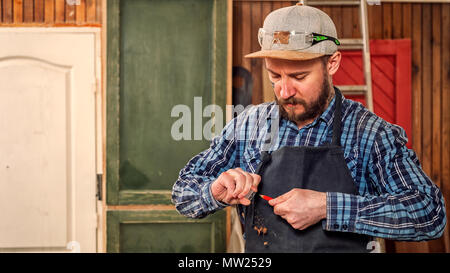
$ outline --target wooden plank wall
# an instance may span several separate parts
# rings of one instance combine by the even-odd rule
[[[0,0],[0,26],[87,26],[101,26],[102,18],[102,0],[79,0],[79,5],[69,5],[66,0]],[[75,0],[68,3],[75,3]]]
[[[412,40],[412,58],[413,136],[414,149],[419,157],[424,170],[443,191],[446,200],[450,200],[450,68],[449,22],[450,4],[429,4],[383,3],[379,6],[368,6],[370,39],[392,39],[407,38]],[[0,26],[102,26],[102,0],[80,0],[80,5],[70,6],[63,0],[0,0]],[[243,55],[260,49],[257,39],[257,32],[267,14],[276,9],[294,4],[298,1],[233,1],[233,66],[242,66],[252,72],[254,84],[253,105],[263,101],[262,87],[263,85],[262,60],[244,60]],[[323,6],[321,7],[336,23],[339,37],[353,38],[360,37],[359,20],[357,7],[341,6],[337,7]],[[444,238],[428,242],[416,243],[395,242],[386,244],[389,252],[450,252],[450,232],[447,224]],[[447,202],[447,215],[450,215],[450,206]]]
[[[447,215],[450,215],[450,148],[450,61],[449,28],[450,4],[439,4],[383,3],[378,6],[368,6],[370,39],[396,39],[407,38],[412,40],[412,103],[413,131],[412,135],[415,151],[419,158],[424,170],[441,189],[447,202]],[[260,49],[257,39],[257,31],[262,26],[265,16],[273,10],[294,4],[298,1],[233,1],[233,66],[242,66],[253,73],[253,104],[261,103],[263,99],[263,85],[262,60],[244,59],[244,55]],[[360,38],[359,16],[358,8],[349,6],[320,6],[332,18],[336,25],[339,38]],[[387,242],[387,252],[450,252],[450,236],[449,225],[447,225],[444,236],[440,239],[427,242],[416,243],[404,242]]]

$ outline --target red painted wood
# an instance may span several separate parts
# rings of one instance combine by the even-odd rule
[[[391,123],[400,125],[405,130],[408,137],[408,142],[407,147],[412,149],[412,142],[411,81],[411,43],[410,39],[398,39],[394,40],[370,40],[372,79],[372,85],[374,105],[374,112],[382,118]],[[361,51],[342,51],[342,56],[341,65],[338,71],[333,78],[334,85],[364,85],[364,76],[362,66],[362,56]],[[365,105],[365,101],[363,96],[345,96],[348,98],[359,102]]]

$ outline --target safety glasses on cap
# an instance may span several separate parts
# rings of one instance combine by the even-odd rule
[[[320,42],[329,40],[333,42],[337,45],[340,45],[340,43],[336,38],[329,36],[321,34],[304,32],[290,31],[280,31],[270,32],[263,30],[265,29],[260,28],[258,33],[258,37],[259,43],[263,50],[300,50],[308,48]]]

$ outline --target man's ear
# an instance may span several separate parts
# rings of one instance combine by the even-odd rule
[[[331,77],[332,76],[337,72],[339,68],[342,55],[341,54],[339,51],[337,51],[328,59],[327,66],[328,73]]]

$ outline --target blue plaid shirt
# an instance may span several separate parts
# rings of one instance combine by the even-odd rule
[[[343,148],[345,160],[359,194],[355,195],[336,192],[327,192],[327,216],[323,223],[323,228],[330,231],[353,232],[377,237],[400,240],[426,240],[440,237],[443,233],[446,222],[444,199],[440,190],[423,171],[416,154],[405,146],[407,139],[405,132],[401,127],[389,123],[369,111],[360,104],[342,97],[342,127],[341,144]],[[278,138],[272,150],[285,146],[321,146],[331,142],[335,103],[334,97],[323,114],[310,124],[298,129],[296,124],[285,119],[270,118],[279,115],[275,102],[261,104],[247,109],[227,124],[220,135],[213,139],[209,148],[192,158],[180,172],[179,177],[173,186],[172,201],[180,213],[190,218],[202,218],[228,205],[213,199],[209,186],[224,171],[239,167],[245,171],[254,173],[261,160],[260,153],[270,131],[271,123],[274,119],[279,122]]]

